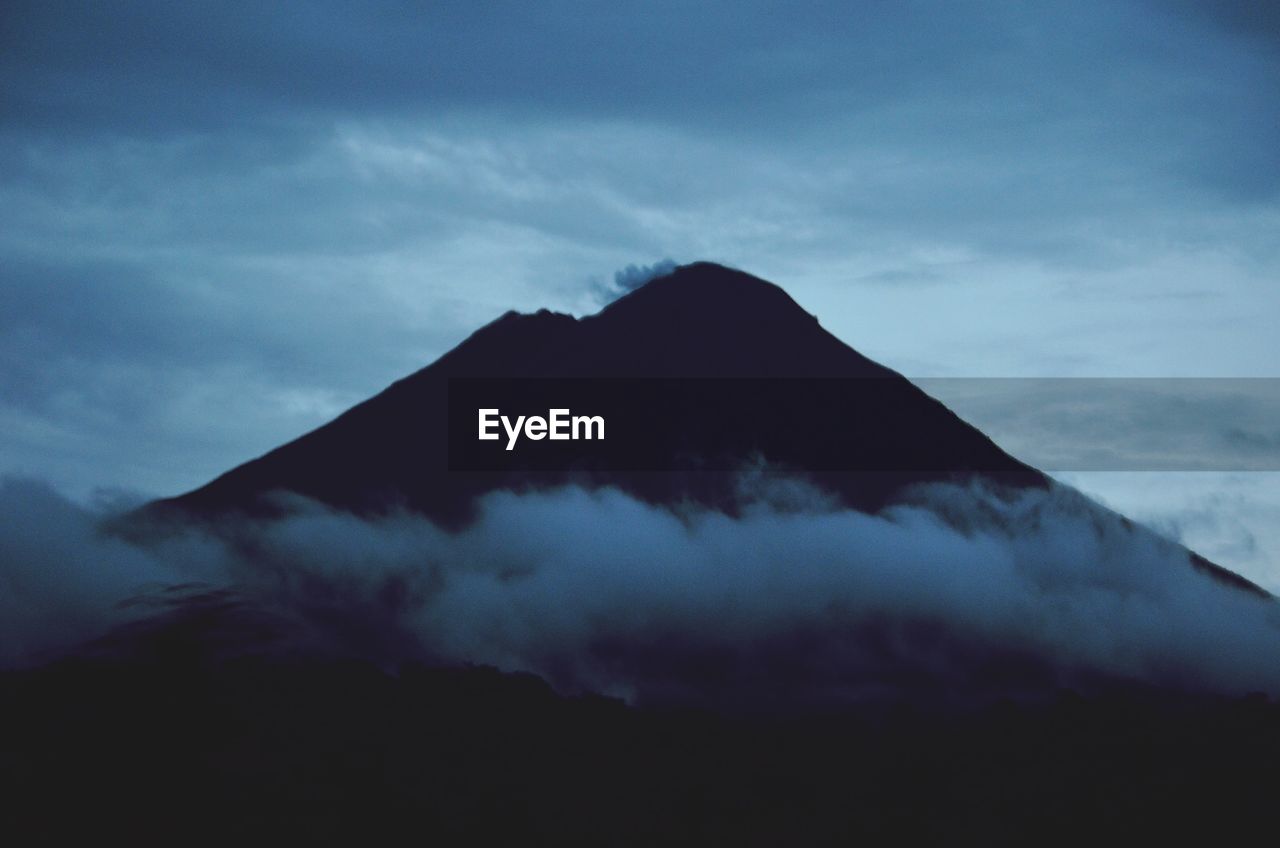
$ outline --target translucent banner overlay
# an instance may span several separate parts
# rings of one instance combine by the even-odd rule
[[[1047,471],[1280,471],[1280,378],[929,378],[912,380],[924,391],[934,396],[1022,461]]]
[[[503,379],[450,379],[448,391],[449,467],[454,470],[729,470],[752,458],[815,471],[1008,471],[1009,457],[1046,471],[1280,471],[1280,378],[926,378],[907,382],[891,378],[743,378]]]

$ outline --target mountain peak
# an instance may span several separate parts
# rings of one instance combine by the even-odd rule
[[[632,309],[668,309],[682,313],[708,313],[723,317],[755,311],[791,313],[801,313],[812,322],[817,320],[803,310],[781,287],[742,271],[708,261],[699,261],[678,266],[671,272],[654,278],[606,306],[601,314]]]
[[[639,287],[580,322],[583,342],[593,350],[593,359],[608,351],[608,364],[621,376],[879,376],[889,371],[867,360],[822,329],[816,317],[805,310],[779,286],[744,272],[709,262],[698,262],[682,266]]]

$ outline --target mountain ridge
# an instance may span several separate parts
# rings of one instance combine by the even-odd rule
[[[530,314],[510,311],[481,327],[445,354],[323,425],[229,471],[185,494],[151,503],[142,510],[149,519],[215,521],[232,513],[271,517],[284,510],[272,493],[292,492],[336,509],[366,515],[404,509],[457,528],[474,518],[477,501],[488,492],[574,484],[615,487],[654,504],[690,502],[732,513],[736,508],[737,474],[729,470],[696,475],[602,469],[570,472],[472,472],[451,470],[447,451],[449,380],[472,378],[622,378],[740,379],[832,378],[875,387],[880,406],[872,417],[860,414],[854,397],[826,428],[797,430],[794,442],[773,442],[775,454],[765,457],[836,496],[843,505],[870,513],[885,507],[916,483],[981,480],[1015,488],[1049,488],[1049,477],[1004,452],[986,436],[895,371],[869,359],[830,333],[779,286],[741,271],[703,261],[681,266],[627,293],[590,316],[577,317],[544,309]],[[832,444],[852,433],[863,441],[852,448],[863,451],[869,471],[832,470],[793,461],[813,456],[813,444]],[[764,406],[740,410],[750,424],[786,434],[797,415],[825,415],[830,409],[778,410]],[[1193,566],[1241,589],[1268,594],[1247,580],[1188,551]],[[944,459],[936,471],[920,469],[917,457],[924,450]],[[742,452],[744,466],[759,459]]]

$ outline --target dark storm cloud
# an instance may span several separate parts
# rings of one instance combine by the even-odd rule
[[[1183,14],[1181,4],[1026,5],[893,3],[833,3],[635,4],[590,12],[573,3],[288,5],[239,3],[200,6],[160,3],[8,5],[2,73],[7,126],[58,133],[107,130],[134,136],[195,132],[315,132],[335,120],[432,120],[457,111],[489,112],[524,120],[561,116],[620,118],[743,132],[769,143],[780,128],[822,151],[859,139],[876,139],[905,153],[920,148],[966,156],[1049,147],[1089,161],[1185,169],[1239,190],[1257,190],[1265,172],[1241,183],[1250,166],[1276,163],[1267,107],[1276,104],[1275,57],[1227,54],[1214,37],[1216,21],[1268,33],[1275,15],[1251,12],[1249,3],[1219,3],[1203,14]],[[1227,149],[1235,150],[1233,171],[1215,174]]]
[[[1238,49],[1204,16],[1182,14],[1177,4],[1101,3],[1067,9],[1055,4],[803,4],[642,4],[586,13],[578,4],[275,5],[245,4],[10,4],[2,62],[6,124],[17,139],[101,132],[157,139],[216,133],[242,140],[232,155],[253,161],[254,149],[322,142],[336,123],[442,127],[461,117],[490,117],[510,130],[564,120],[627,120],[707,134],[730,146],[779,150],[808,159],[829,186],[809,185],[818,213],[857,223],[941,235],[956,231],[995,247],[1082,252],[1077,232],[1099,210],[1140,197],[1161,181],[1187,179],[1240,198],[1269,198],[1277,187],[1276,60]],[[197,152],[182,159],[193,172],[209,169]]]
[[[1229,35],[1230,56],[1242,75],[1234,78],[1201,83],[1204,122],[1198,125],[1198,155],[1191,155],[1191,174],[1245,201],[1274,201],[1280,186],[1276,149],[1280,149],[1280,123],[1274,119],[1280,99],[1280,8],[1273,3],[1242,0],[1155,0],[1150,4],[1156,14],[1170,11],[1184,19],[1195,31],[1203,29],[1202,42],[1186,44],[1179,53],[1191,59],[1206,55],[1201,45],[1214,43],[1213,32]]]
[[[1256,0],[1154,0],[1158,5],[1175,8],[1185,14],[1219,25],[1231,32],[1268,43],[1272,48],[1280,49],[1280,7],[1273,3]]]
[[[986,33],[981,15],[970,26],[956,27],[974,14],[915,4],[868,4],[851,12],[845,4],[821,3],[799,7],[767,2],[709,4],[645,3],[590,10],[577,3],[465,3],[281,4],[230,3],[213,6],[138,2],[122,4],[10,3],[5,21],[5,70],[9,121],[33,127],[99,127],[131,132],[241,126],[284,112],[300,120],[339,113],[368,116],[475,106],[588,113],[594,116],[646,113],[685,117],[697,113],[743,122],[743,94],[771,113],[785,104],[824,96],[833,58],[841,59],[844,74],[871,82],[863,91],[909,89],[914,79],[945,69],[963,51],[995,45],[1000,37]]]

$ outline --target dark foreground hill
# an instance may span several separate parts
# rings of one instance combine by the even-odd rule
[[[1275,791],[1280,785],[1280,708],[1261,699],[1184,701],[1134,695],[1023,705],[1003,704],[951,716],[896,709],[789,718],[729,718],[711,713],[639,711],[602,698],[561,698],[536,679],[476,669],[403,668],[397,677],[359,663],[275,663],[247,660],[205,666],[177,657],[124,664],[66,663],[31,672],[0,674],[0,709],[7,726],[0,748],[0,790],[6,802],[0,830],[12,845],[92,843],[110,836],[130,844],[519,845],[1058,845],[1249,844],[1273,825]]]

